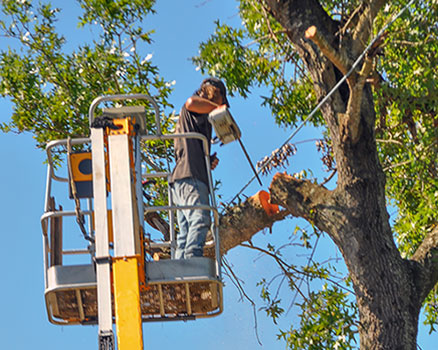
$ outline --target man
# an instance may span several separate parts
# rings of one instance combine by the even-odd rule
[[[175,139],[175,150],[176,164],[171,177],[171,184],[173,201],[177,205],[209,205],[209,195],[208,178],[202,141],[191,138]],[[222,81],[213,77],[203,80],[200,89],[196,91],[194,95],[187,99],[181,110],[180,115],[176,129],[176,133],[196,132],[206,136],[209,146],[209,153],[212,134],[212,127],[208,120],[208,114],[214,109],[224,104],[229,106],[226,96],[226,88]],[[203,255],[203,247],[211,222],[210,211],[197,209],[190,210],[178,210],[177,215],[179,230],[177,238],[177,247],[175,255],[175,259],[187,259]],[[212,170],[216,167],[219,160],[214,153],[210,158],[210,165]]]

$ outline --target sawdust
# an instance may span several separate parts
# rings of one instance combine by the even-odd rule
[[[73,323],[97,323],[97,290],[94,288],[80,289],[81,301],[85,318],[81,320],[79,309],[80,304],[75,291],[71,290],[61,291],[56,291],[57,308],[53,309],[53,316],[58,319],[69,320]],[[190,298],[191,316],[204,316],[210,313],[217,311],[220,303],[219,296],[219,287],[216,283],[206,282],[199,282],[195,283],[188,283]],[[162,285],[163,310],[166,317],[177,317],[190,315],[187,300],[186,283],[169,283]],[[156,318],[161,316],[159,285],[150,285],[140,293],[140,305],[143,318]]]

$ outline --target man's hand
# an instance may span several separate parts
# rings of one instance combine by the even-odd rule
[[[217,152],[213,153],[210,157],[211,170],[214,170],[217,166],[219,162],[219,160],[217,156]]]

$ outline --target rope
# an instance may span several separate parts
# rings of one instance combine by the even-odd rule
[[[363,51],[355,61],[350,69],[341,79],[329,92],[314,108],[310,113],[300,124],[292,133],[286,140],[278,149],[281,149],[287,145],[296,135],[304,126],[310,118],[312,118],[321,107],[331,96],[345,81],[353,72],[362,60],[369,50],[374,44],[382,35],[387,29],[393,23],[403,14],[406,9],[414,3],[414,0],[412,0],[404,7],[393,17],[391,21],[386,24],[378,33]],[[258,170],[256,174],[252,176],[248,182],[242,188],[228,203],[225,208],[222,212],[223,213],[228,206],[236,200],[243,192],[269,164],[275,154],[272,154],[264,164]]]
[[[70,158],[72,151],[71,141],[71,137],[68,137],[67,140],[68,170],[69,176],[72,195],[74,199],[75,203],[75,208],[76,220],[85,239],[94,244],[94,239],[89,236],[85,228],[85,221],[84,216],[81,211],[80,205],[80,201],[77,195],[77,190],[76,185],[73,178],[73,173],[71,165]]]

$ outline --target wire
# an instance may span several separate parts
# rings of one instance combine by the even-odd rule
[[[404,11],[414,3],[414,0],[412,0],[404,7],[393,17],[391,21],[386,24],[378,33],[363,51],[356,60],[353,64],[350,69],[341,79],[330,91],[314,108],[310,113],[300,124],[292,133],[286,140],[278,149],[282,149],[285,145],[289,143],[304,126],[310,118],[312,118],[321,107],[331,96],[345,81],[353,72],[358,65],[372,46],[378,40],[391,24],[395,22],[404,12]],[[240,196],[243,192],[256,178],[270,162],[275,155],[276,154],[272,154],[264,164],[258,170],[256,174],[251,177],[247,184],[245,184],[239,192],[229,201],[224,210]]]

